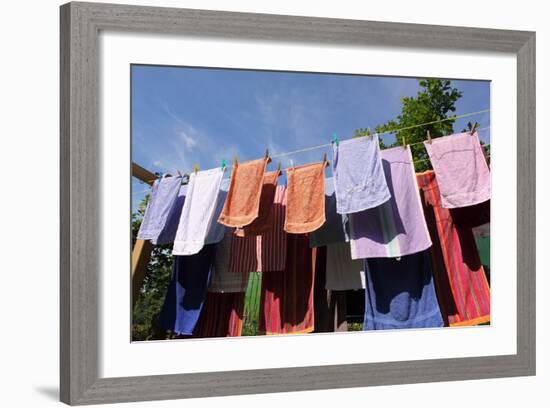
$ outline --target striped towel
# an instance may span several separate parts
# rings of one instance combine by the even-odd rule
[[[243,321],[244,301],[245,295],[242,291],[241,293],[208,293],[202,313],[196,329],[194,337],[232,337],[241,336],[242,333]]]
[[[484,269],[480,261],[472,230],[468,227],[458,227],[454,221],[451,212],[441,206],[439,190],[434,171],[428,171],[416,175],[421,190],[425,215],[434,244],[431,253],[436,289],[443,317],[450,326],[473,325],[488,322],[490,318],[490,290]]]
[[[231,244],[233,239],[233,232],[228,230],[221,242],[216,245],[216,250],[209,287],[209,292],[226,293],[245,292],[248,285],[249,272],[234,273],[229,271],[229,264]]]
[[[242,237],[234,236],[231,243],[230,259],[229,264],[229,271],[234,272],[245,273],[257,271],[279,271],[285,269],[287,235],[284,229],[286,198],[286,190],[284,186],[277,186],[274,199],[271,218],[272,225],[267,232],[259,236],[248,236]]]
[[[394,258],[423,251],[431,246],[430,236],[425,222],[416,181],[411,151],[409,145],[407,148],[399,147],[386,149],[381,152],[383,168],[391,196],[390,200],[379,206],[362,212],[350,214],[351,255],[353,259],[385,257]]]
[[[309,248],[309,237],[305,234],[290,234],[287,239],[287,259],[285,268],[282,272],[268,271],[263,271],[260,304],[259,334],[284,334],[313,332],[314,328],[313,288],[315,269],[315,260],[316,250]]]

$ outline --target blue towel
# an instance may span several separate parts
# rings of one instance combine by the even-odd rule
[[[367,276],[367,283],[365,291],[365,310],[363,330],[371,330],[440,327],[444,326],[435,292],[429,255],[429,251],[423,251],[415,254],[404,256],[399,260],[395,258],[370,258],[364,260]]]
[[[137,238],[143,240],[156,240],[161,233],[165,226],[173,207],[177,200],[181,185],[181,177],[164,177],[154,182],[151,195],[138,233]]]
[[[313,248],[327,245],[349,241],[349,229],[348,216],[345,214],[338,214],[336,211],[336,198],[333,178],[325,178],[325,223],[318,229],[310,233],[309,246]]]
[[[174,242],[183,206],[185,201],[187,190],[187,185],[182,185],[179,190],[179,192],[166,221],[164,227],[156,239],[154,238],[150,241],[155,245],[171,244]]]
[[[206,245],[197,254],[186,256],[175,256],[173,266],[171,279],[161,312],[159,318],[159,323],[162,328],[173,331],[176,335],[191,335],[196,325],[200,315],[207,292],[207,289],[214,257],[215,245]]]

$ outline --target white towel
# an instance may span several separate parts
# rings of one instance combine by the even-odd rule
[[[248,285],[249,272],[229,272],[229,261],[230,257],[231,243],[234,234],[232,229],[228,229],[221,242],[216,245],[216,249],[210,284],[208,288],[209,292],[226,293],[245,292]]]
[[[326,289],[339,291],[344,290],[356,290],[365,288],[365,274],[363,266],[363,259],[352,260],[351,255],[351,251],[349,242],[344,242],[327,245],[326,276]]]
[[[192,255],[197,253],[201,250],[205,243],[205,239],[213,219],[223,175],[223,170],[219,168],[208,170],[191,174],[186,198],[180,219],[173,248],[172,255]]]

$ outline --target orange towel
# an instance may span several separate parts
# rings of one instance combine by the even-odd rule
[[[293,233],[298,234],[311,232],[319,228],[325,221],[325,198],[324,200],[325,189],[324,170],[326,166],[326,162],[320,162],[291,168],[287,169],[287,197],[286,216],[284,228],[287,233]]]
[[[260,235],[270,230],[271,226],[272,210],[278,178],[280,174],[279,170],[266,173],[263,178],[263,183],[259,207],[259,215],[252,223],[242,228],[235,229],[235,234],[240,237],[252,235]]]
[[[240,164],[235,161],[232,171],[229,190],[224,206],[218,220],[219,223],[230,227],[242,227],[248,225],[258,217],[260,201],[265,170],[269,160],[268,157]]]

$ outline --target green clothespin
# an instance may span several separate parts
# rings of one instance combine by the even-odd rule
[[[333,135],[332,142],[336,144],[337,148],[339,145],[339,140],[336,134],[337,133],[333,133]]]
[[[223,172],[226,168],[226,160],[224,159],[222,159],[221,164],[221,168]]]

